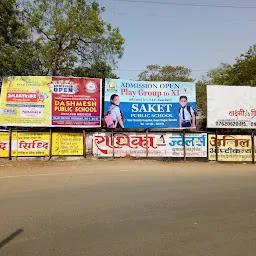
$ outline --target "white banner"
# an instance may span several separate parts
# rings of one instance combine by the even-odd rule
[[[113,139],[110,133],[95,133],[93,137],[93,154],[96,156],[102,156],[109,157],[113,155],[113,149],[115,157],[123,157],[127,155],[139,157],[146,157],[147,153],[147,144],[146,135],[141,133],[115,133]],[[183,135],[178,133],[150,133],[148,136],[148,157],[184,157],[184,146]],[[186,134],[186,143],[185,141],[186,155],[188,157],[207,157],[207,136],[205,132],[201,134]]]
[[[191,133],[185,135],[185,143],[186,157],[207,157],[207,134],[205,133],[199,134]],[[183,134],[167,134],[168,141],[167,152],[167,156],[174,157],[184,157],[184,146],[183,148],[184,143]]]
[[[256,125],[256,87],[244,86],[230,86],[208,85],[207,88],[207,124],[208,128],[232,128],[255,129]]]

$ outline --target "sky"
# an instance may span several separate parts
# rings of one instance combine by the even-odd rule
[[[180,65],[192,69],[192,78],[200,80],[202,76],[206,74],[207,70],[218,67],[221,62],[234,64],[235,58],[246,52],[252,44],[256,44],[256,35],[255,31],[256,21],[256,0],[146,0],[144,1],[200,4],[245,6],[255,6],[255,8],[225,8],[205,7],[183,6],[147,3],[126,2],[119,0],[99,0],[100,5],[106,7],[106,11],[103,15],[104,20],[110,22],[113,27],[119,27],[122,35],[125,39],[125,52],[115,72],[121,79],[138,79],[138,74],[145,69],[148,64],[168,65]]]

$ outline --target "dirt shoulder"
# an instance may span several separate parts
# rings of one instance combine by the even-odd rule
[[[26,160],[22,159],[10,161],[6,159],[0,159],[0,176],[11,175],[36,174],[65,172],[80,171],[85,171],[91,169],[99,172],[106,170],[133,171],[139,170],[140,172],[155,171],[161,170],[173,173],[179,172],[181,174],[196,174],[215,173],[219,173],[238,172],[236,173],[252,172],[256,171],[256,165],[250,164],[241,164],[237,163],[233,164],[227,163],[205,162],[172,162],[152,160],[116,159],[113,160],[109,159],[97,159],[91,158],[87,159],[66,160],[64,159],[49,160],[36,160],[30,159]]]

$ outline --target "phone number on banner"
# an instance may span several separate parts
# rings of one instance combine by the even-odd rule
[[[240,126],[247,127],[249,126],[246,121],[238,121],[222,120],[218,120],[220,121],[216,121],[216,126],[222,126],[220,127],[227,126],[235,126],[233,127],[237,126],[242,127]]]

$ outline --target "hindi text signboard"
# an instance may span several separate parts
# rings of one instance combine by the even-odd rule
[[[81,133],[53,133],[52,136],[52,154],[55,156],[82,156],[83,154],[83,134]]]
[[[12,135],[12,156],[22,156],[26,157],[43,156],[49,156],[50,150],[50,134],[47,132],[13,132]]]
[[[224,161],[245,162],[252,161],[252,143],[251,136],[247,135],[218,135],[216,140],[216,136],[214,135],[209,134],[208,137],[208,159],[211,160],[215,161],[216,159],[216,147],[217,145],[218,155],[218,161]]]
[[[115,157],[123,157],[127,155],[139,157],[146,157],[147,153],[147,146],[148,148],[148,157],[184,157],[183,136],[182,134],[166,133],[148,133],[148,144],[146,135],[141,133],[114,133],[114,137],[112,139],[111,133],[94,133],[93,154],[97,156],[104,156],[109,157],[113,155],[113,148]],[[207,136],[205,132],[201,134],[190,134],[186,135],[186,157],[207,157]]]
[[[229,128],[255,129],[256,125],[256,87],[244,86],[227,86],[207,85],[207,126],[210,128]]]
[[[185,145],[186,157],[207,157],[207,134],[205,133],[187,133],[189,134],[185,134]],[[167,134],[168,139],[167,154],[168,156],[175,157],[184,157],[184,138],[183,134]]]

